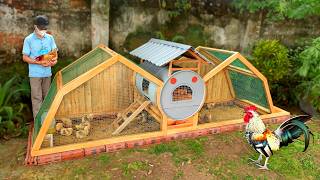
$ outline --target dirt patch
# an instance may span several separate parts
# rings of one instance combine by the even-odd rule
[[[112,133],[117,129],[110,124],[116,119],[106,118],[98,118],[100,119],[95,118],[91,121],[90,122],[90,132],[88,136],[80,139],[75,137],[75,131],[74,129],[72,135],[68,136],[63,136],[57,133],[54,134],[54,146],[64,145],[76,143],[89,141],[103,139],[118,136],[143,133],[148,132],[160,131],[160,124],[152,117],[148,115],[147,114],[145,119],[141,113],[140,115],[135,118],[120,134],[116,135],[112,135]],[[73,126],[80,123],[81,119],[73,119]],[[48,141],[44,141],[42,145],[43,149],[45,147],[49,147],[49,143]],[[146,114],[146,112],[142,113]]]
[[[214,122],[218,122],[225,121],[229,120],[240,119],[243,117],[243,112],[244,114],[243,108],[240,107],[236,105],[232,102],[228,102],[230,103],[218,104],[207,104],[201,109],[200,113],[199,124]]]
[[[248,163],[248,158],[257,158],[258,154],[248,145],[241,132],[230,132],[209,136],[203,144],[204,154],[198,155],[186,150],[184,141],[175,141],[167,146],[176,146],[177,150],[175,155],[169,152],[162,153],[158,155],[149,150],[156,145],[145,148],[124,150],[114,153],[106,153],[96,156],[90,156],[80,159],[72,161],[68,161],[41,166],[27,167],[23,165],[24,155],[26,148],[27,139],[12,139],[8,141],[0,141],[0,179],[200,179],[265,179],[290,179],[290,173],[284,173],[285,171],[279,171],[272,169],[277,158],[283,163],[288,163],[297,158],[295,155],[282,157],[277,153],[269,159],[271,170],[267,171],[260,170],[254,165]],[[315,164],[319,163],[320,154],[318,150],[319,146],[319,139],[314,143],[310,143],[311,149],[306,152],[303,156],[309,155],[313,157]],[[319,121],[314,121],[309,123],[314,132],[320,129]],[[188,157],[188,160],[177,164],[174,158]],[[307,177],[300,174],[296,179],[318,179],[315,177]],[[315,170],[309,168],[301,170],[305,175]],[[293,172],[290,168],[287,172]],[[286,150],[285,148],[279,151]]]

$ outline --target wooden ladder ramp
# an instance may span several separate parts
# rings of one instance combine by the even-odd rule
[[[129,123],[133,121],[135,117],[143,111],[151,102],[150,100],[140,101],[142,100],[137,99],[122,113],[117,118],[112,124],[115,128],[116,127],[118,128],[111,134],[114,135],[119,134]],[[119,122],[120,124],[123,120],[123,122],[119,127]],[[127,117],[128,114],[132,113],[128,116],[130,117]]]

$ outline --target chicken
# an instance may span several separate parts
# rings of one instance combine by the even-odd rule
[[[73,129],[71,128],[63,128],[60,130],[60,134],[64,136],[68,136],[72,135]]]
[[[82,117],[82,121],[81,122],[79,125],[75,125],[76,133],[76,138],[83,138],[89,135],[91,124],[90,126],[90,121],[88,121],[93,119],[93,116],[89,115],[87,116]]]
[[[59,131],[63,128],[63,123],[57,123],[56,126],[56,131],[60,132]]]
[[[79,138],[80,139],[85,137],[88,136],[90,127],[89,126],[85,126],[87,127],[84,127],[84,129],[76,131],[76,138]]]
[[[256,151],[260,153],[259,159],[255,160],[250,159],[255,163],[262,169],[268,170],[267,163],[271,155],[273,155],[273,151],[277,151],[283,146],[287,146],[304,133],[304,138],[305,146],[304,151],[306,151],[308,147],[310,138],[310,134],[313,135],[305,123],[311,119],[311,116],[307,115],[302,115],[291,118],[282,123],[276,130],[272,132],[271,130],[267,129],[265,125],[261,119],[256,111],[257,110],[255,106],[250,106],[245,108],[244,122],[246,123],[245,136],[248,142]],[[266,158],[264,165],[260,165],[263,156],[267,157]]]
[[[72,128],[72,120],[68,118],[61,118],[61,120],[63,124],[64,127],[68,128]]]

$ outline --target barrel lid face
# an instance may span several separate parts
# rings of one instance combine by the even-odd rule
[[[205,98],[205,84],[201,76],[193,71],[177,71],[165,82],[160,95],[160,104],[163,111],[168,117],[174,120],[183,120],[188,118],[192,116],[200,110],[203,105]]]

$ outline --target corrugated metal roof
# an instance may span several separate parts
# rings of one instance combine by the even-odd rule
[[[189,50],[192,46],[188,45],[162,40],[152,38],[146,43],[130,52],[131,55],[135,56],[150,62],[158,66],[161,66],[166,64],[177,57]]]

